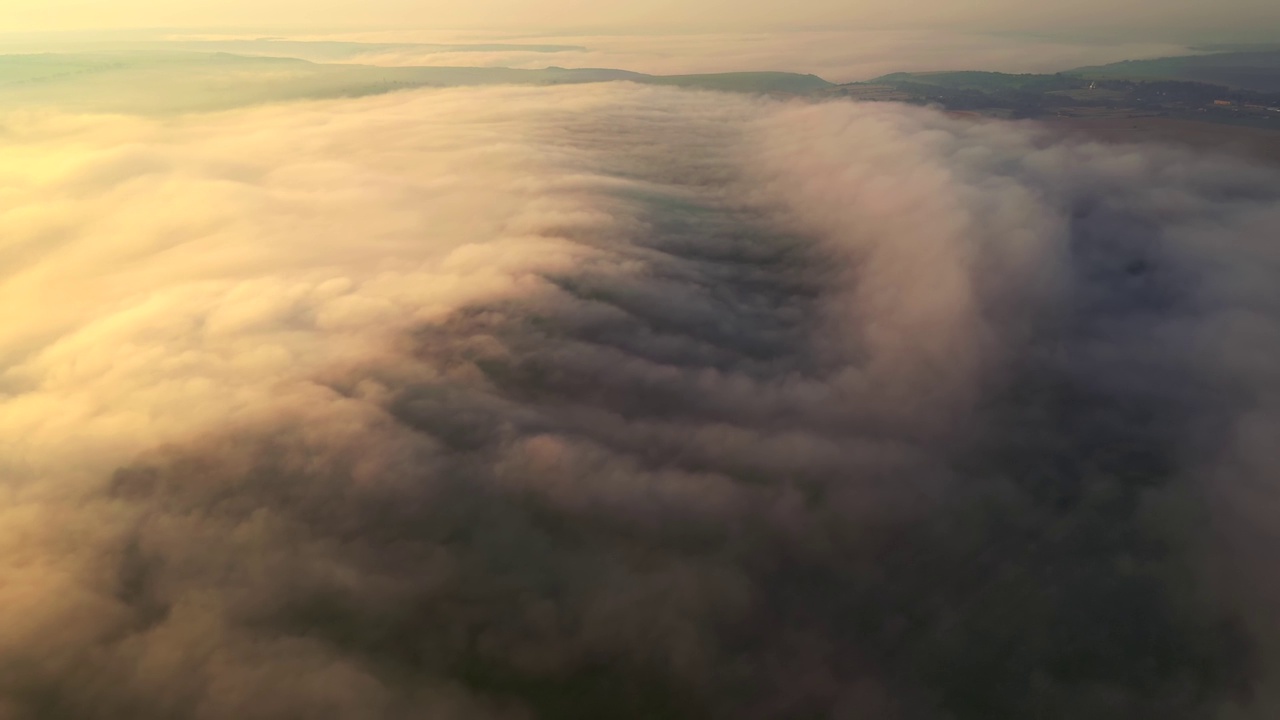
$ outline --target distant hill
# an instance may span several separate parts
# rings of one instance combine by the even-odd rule
[[[950,91],[971,91],[985,93],[1039,93],[1069,90],[1079,87],[1081,79],[1192,82],[1258,92],[1280,92],[1280,49],[1230,52],[1125,61],[1105,65],[1083,67],[1052,74],[1016,74],[976,71],[906,72],[894,73],[870,80],[868,84],[885,85],[925,94],[932,88]]]
[[[950,90],[970,90],[982,92],[1014,91],[1027,92],[1045,92],[1070,89],[1079,84],[1075,79],[1053,74],[1015,74],[981,71],[944,71],[940,72],[904,72],[894,73],[871,80],[870,84],[886,85],[898,87],[908,86],[944,88]]]
[[[1085,88],[1088,83],[1080,78],[1056,74],[1014,74],[979,71],[934,72],[895,73],[879,77],[862,86],[869,88],[884,87],[905,94],[909,102],[937,103],[951,110],[963,111],[1000,108],[1009,112],[1009,117],[1031,117],[1044,112],[1048,106],[1065,104],[1064,100],[1053,95]],[[840,86],[847,90],[854,89],[854,85]]]
[[[1265,51],[1233,52],[1126,61],[1106,65],[1077,68],[1067,73],[1090,78],[1193,81],[1262,92],[1280,92],[1280,51]]]
[[[1280,53],[1234,53],[1200,65],[1184,62],[1201,58],[1172,58],[1115,65],[1056,74],[1015,74],[975,71],[892,73],[867,82],[836,86],[830,94],[858,99],[885,100],[934,105],[950,111],[1010,119],[1039,118],[1110,120],[1155,117],[1280,130],[1280,92],[1243,88],[1239,78],[1243,67],[1251,71],[1252,87],[1270,87],[1280,76]],[[1184,78],[1189,77],[1221,77],[1228,73],[1236,76],[1234,86]],[[1265,66],[1266,62],[1277,62],[1276,71]]]
[[[1225,43],[1194,45],[1188,48],[1194,52],[1205,53],[1227,53],[1250,52],[1280,52],[1280,42],[1272,42],[1268,43]]]
[[[736,92],[803,94],[832,86],[814,75],[776,72],[659,76],[607,68],[567,68],[521,69],[494,67],[397,67],[313,62],[297,59],[233,53],[165,52],[115,52],[0,55],[0,103],[6,106],[47,105],[85,110],[164,113],[212,110],[278,101],[363,96],[414,88],[509,84],[544,85],[621,81]]]

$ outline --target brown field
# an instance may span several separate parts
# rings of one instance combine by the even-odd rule
[[[1200,149],[1219,151],[1280,165],[1280,128],[1275,130],[1159,117],[1142,117],[1126,118],[1112,117],[1108,118],[1047,118],[1040,121],[1045,125],[1104,142],[1154,142],[1185,145]]]

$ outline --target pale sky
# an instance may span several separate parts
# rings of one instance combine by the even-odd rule
[[[94,30],[155,27],[192,28],[414,28],[418,29],[481,28],[508,31],[550,32],[576,30],[778,29],[804,27],[917,27],[1097,33],[1129,39],[1135,36],[1165,35],[1192,36],[1225,40],[1236,36],[1263,41],[1280,29],[1280,15],[1273,0],[1056,0],[1045,2],[1023,0],[787,0],[654,0],[619,2],[589,0],[234,0],[0,0],[0,31]]]

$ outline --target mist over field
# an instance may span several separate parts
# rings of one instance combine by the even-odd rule
[[[31,103],[0,116],[0,549],[0,718],[923,718],[1272,718],[1277,710],[1276,436],[1280,436],[1280,170],[1173,147],[1086,144],[1028,124],[958,120],[931,109],[888,103],[819,102],[612,82],[552,87],[459,87],[181,114],[135,114]]]

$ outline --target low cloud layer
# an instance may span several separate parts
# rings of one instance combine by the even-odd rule
[[[516,48],[452,49],[447,53],[423,47],[377,48],[354,56],[351,61],[391,66],[422,65],[542,68],[551,65],[575,68],[614,67],[655,74],[705,73],[772,70],[815,74],[833,82],[864,81],[893,72],[981,69],[1008,72],[1057,72],[1078,67],[1124,60],[1187,54],[1186,45],[1168,41],[1124,38],[1118,41],[1094,41],[1015,34],[986,34],[914,28],[901,30],[869,29],[740,33],[616,34],[516,35],[512,41],[581,46],[547,53]],[[347,37],[368,41],[437,39],[441,36],[423,32],[388,32],[335,36],[310,36],[316,40]],[[462,35],[470,42],[495,38],[493,34]]]
[[[1280,434],[1279,173],[1273,168],[1166,148],[1065,143],[1031,126],[954,121],[930,110],[885,104],[807,103],[610,84],[577,87],[440,90],[164,119],[12,112],[0,121],[0,301],[10,310],[0,331],[0,718],[1147,718],[1274,717],[1277,585],[1273,438]]]
[[[568,68],[615,68],[658,75],[766,71],[812,73],[833,82],[863,81],[898,71],[978,70],[1049,73],[1124,60],[1184,55],[1192,52],[1182,39],[1102,36],[1098,38],[1050,37],[1035,34],[976,32],[922,28],[893,29],[831,27],[821,30],[663,32],[554,32],[448,31],[409,29],[369,32],[340,32],[313,34],[291,32],[216,34],[201,33],[71,34],[0,34],[0,49],[10,53],[72,53],[167,52],[170,65],[183,65],[182,79],[209,69],[177,53],[221,53],[299,58],[314,62],[387,66],[472,67],[542,69],[549,66]],[[223,85],[235,68],[218,67]],[[288,76],[288,66],[276,66],[277,79]],[[135,108],[146,104],[146,98],[128,98]],[[184,87],[166,88],[166,95],[182,94]],[[111,93],[129,95],[128,88],[111,87]]]

